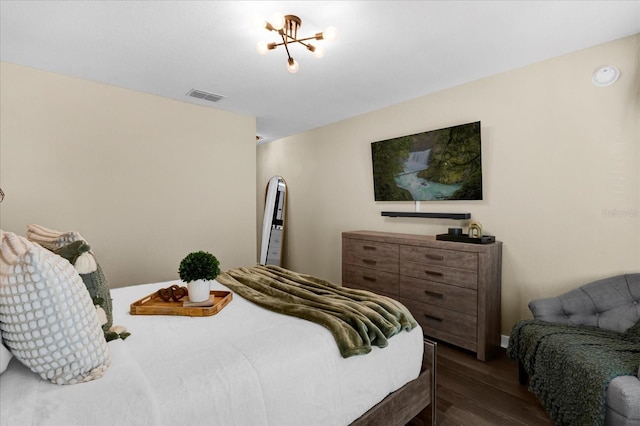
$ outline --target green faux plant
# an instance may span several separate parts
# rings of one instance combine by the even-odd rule
[[[179,275],[182,281],[186,282],[190,282],[198,280],[212,280],[216,278],[220,272],[219,262],[215,256],[210,253],[203,251],[189,253],[180,263],[179,268]]]

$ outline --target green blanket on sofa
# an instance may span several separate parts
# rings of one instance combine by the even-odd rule
[[[267,309],[318,323],[332,332],[342,356],[347,357],[369,353],[372,346],[385,347],[388,343],[387,339],[403,330],[411,331],[417,324],[408,309],[395,300],[366,291],[342,287],[313,276],[294,272],[277,266],[270,265],[231,269],[222,273],[215,279],[242,297]]]
[[[620,333],[591,327],[556,324],[533,320],[519,321],[513,328],[507,350],[510,357],[519,360],[530,378],[529,388],[538,398],[556,425],[603,425],[606,409],[606,389],[610,381],[617,376],[637,374],[640,363],[640,321],[624,333]]]

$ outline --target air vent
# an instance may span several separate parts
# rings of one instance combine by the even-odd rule
[[[217,102],[224,98],[224,96],[217,94],[207,92],[195,89],[191,89],[187,94],[189,96],[196,98],[201,99],[212,102]]]

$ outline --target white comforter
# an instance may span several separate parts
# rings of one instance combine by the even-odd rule
[[[113,289],[114,324],[125,326],[132,334],[128,339],[109,342],[112,359],[111,367],[102,379],[84,384],[61,386],[46,382],[13,359],[6,372],[0,376],[0,425],[7,425],[244,425],[345,425],[350,423],[393,391],[418,376],[423,352],[422,331],[419,327],[409,332],[402,332],[390,339],[387,349],[374,348],[370,354],[345,359],[341,357],[331,334],[321,326],[296,318],[277,314],[257,306],[234,294],[232,302],[216,315],[209,317],[143,316],[129,314],[129,305],[148,294],[178,282],[165,282]],[[216,282],[212,289],[229,290]]]

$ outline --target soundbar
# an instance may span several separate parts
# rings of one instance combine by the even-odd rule
[[[395,212],[383,211],[380,216],[395,217],[407,217],[426,218],[447,219],[462,220],[471,218],[471,213],[445,213],[423,212]]]

